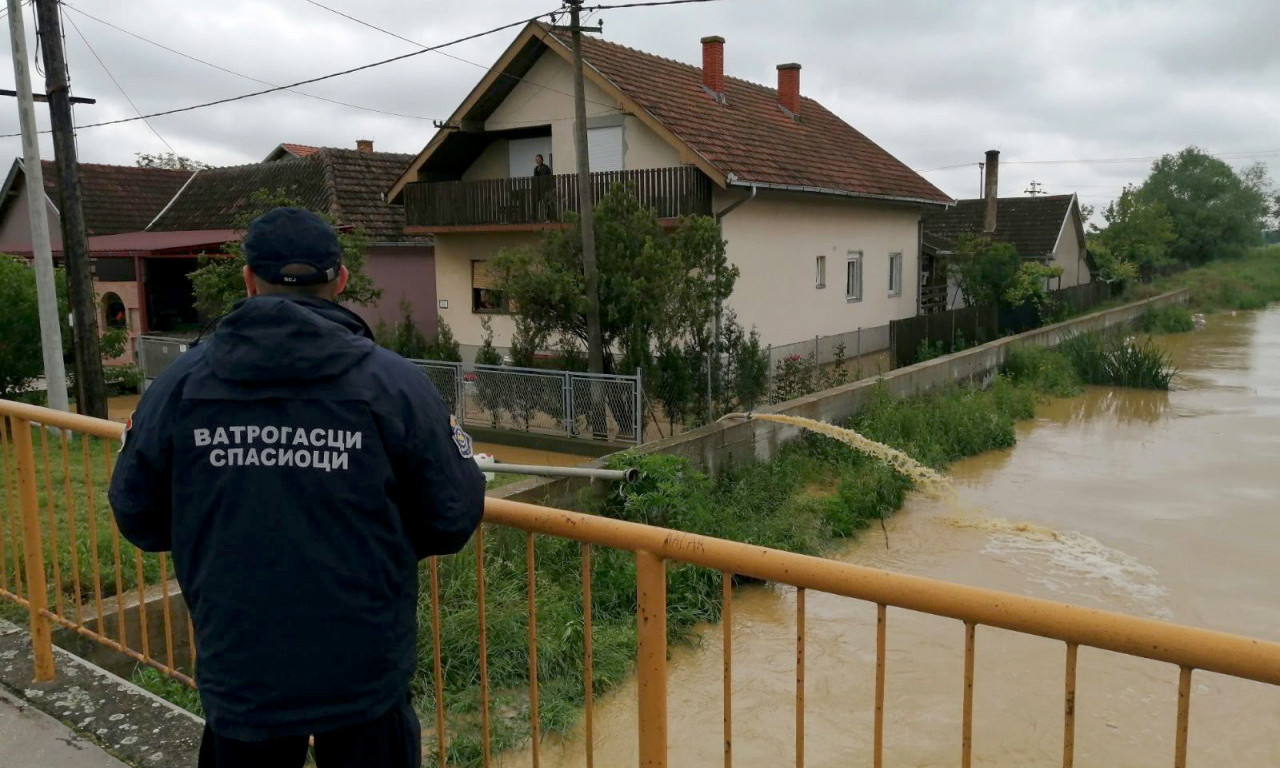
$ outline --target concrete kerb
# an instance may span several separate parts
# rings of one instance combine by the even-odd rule
[[[109,753],[132,765],[172,768],[189,768],[196,765],[198,746],[204,723],[199,717],[58,647],[53,648],[59,673],[52,683],[32,683],[34,675],[30,651],[30,633],[18,626],[0,619],[0,685],[41,711],[59,720],[78,733],[89,736]]]
[[[1009,350],[1020,345],[1053,346],[1074,333],[1131,325],[1150,307],[1188,303],[1189,291],[1181,288],[1155,297],[1071,319],[1013,336],[997,339],[969,349],[894,370],[884,374],[760,409],[764,413],[776,413],[831,422],[848,419],[869,401],[878,387],[883,386],[894,396],[910,396],[957,383],[985,380],[1001,367]],[[747,423],[718,423],[631,449],[642,455],[661,453],[684,456],[700,469],[714,475],[725,467],[754,460],[763,461],[773,457],[783,444],[801,434],[798,428],[771,422],[756,421]],[[545,504],[575,506],[580,492],[590,483],[582,480],[527,480],[497,490],[494,497]],[[603,467],[611,456],[602,457],[584,466]]]

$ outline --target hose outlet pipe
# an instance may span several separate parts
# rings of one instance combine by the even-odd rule
[[[491,458],[477,458],[476,462],[481,471],[488,473],[502,473],[535,476],[569,478],[580,478],[634,484],[639,478],[639,471],[635,468],[616,470],[579,467],[562,467],[510,464],[497,461]]]

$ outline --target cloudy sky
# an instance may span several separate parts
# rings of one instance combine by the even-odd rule
[[[803,63],[802,89],[956,198],[978,195],[978,161],[988,147],[1002,150],[1001,192],[1017,195],[1035,180],[1049,193],[1077,192],[1086,203],[1100,204],[1145,176],[1152,157],[1195,144],[1239,166],[1261,160],[1280,178],[1280,3],[1273,0],[1034,0],[951,2],[936,0],[721,0],[702,4],[601,11],[607,39],[691,63],[699,63],[701,35],[725,36],[728,74],[772,84],[778,62]],[[293,82],[414,50],[415,46],[340,17],[305,0],[66,0],[66,38],[75,94],[98,99],[98,104],[76,108],[78,124],[136,116],[123,91],[144,114],[242,94],[273,84]],[[432,120],[446,118],[517,32],[513,29],[455,47],[303,88],[306,93],[355,106],[284,92],[143,122],[82,130],[78,139],[82,161],[131,164],[136,152],[174,151],[215,165],[255,162],[280,142],[352,147],[356,138],[372,138],[379,150],[417,152],[433,134]],[[428,46],[554,9],[555,0],[416,0],[321,0],[326,5]],[[0,135],[18,132],[16,105],[0,102]],[[0,157],[20,155],[18,138],[1,138]],[[33,12],[27,7],[28,47],[34,51]],[[4,67],[0,82],[11,88],[10,67]],[[240,75],[183,58],[174,50]],[[41,153],[53,156],[46,136]]]

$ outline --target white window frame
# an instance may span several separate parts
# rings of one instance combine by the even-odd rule
[[[848,303],[860,302],[863,297],[863,253],[859,251],[848,251],[846,265],[846,299]]]
[[[817,255],[816,260],[815,289],[825,289],[827,284],[826,281],[826,255]]]
[[[904,261],[902,252],[889,253],[889,286],[888,297],[898,297],[902,295],[903,291],[903,263]]]

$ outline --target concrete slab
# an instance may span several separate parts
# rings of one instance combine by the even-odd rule
[[[62,768],[127,768],[125,764],[116,759],[91,742],[83,739],[62,723],[38,710],[22,700],[0,689],[0,763],[9,768],[48,768],[53,765]]]

